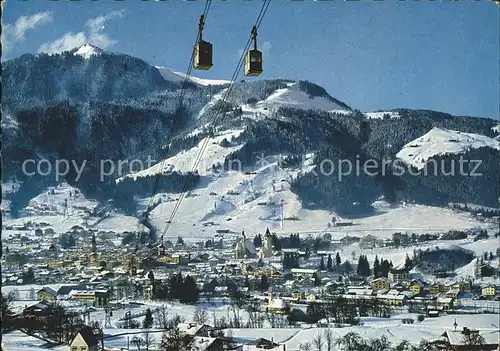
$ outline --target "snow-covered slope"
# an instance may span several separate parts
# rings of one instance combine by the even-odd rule
[[[103,50],[96,46],[88,43],[86,43],[80,47],[74,54],[75,55],[79,55],[85,58],[89,58],[94,55],[98,55],[102,54]]]
[[[390,117],[389,118],[393,119],[397,119],[400,118],[400,114],[398,112],[388,111],[384,111],[380,112],[367,112],[363,114],[369,119],[383,119],[386,115]]]
[[[206,172],[211,170],[212,166],[219,164],[223,165],[226,157],[243,146],[241,145],[225,147],[220,145],[225,138],[228,142],[234,138],[238,137],[244,130],[227,130],[211,138],[207,141],[206,137],[195,147],[171,157],[149,168],[130,175],[124,176],[136,179],[142,177],[155,175],[159,173],[172,172],[186,173],[196,171],[201,175],[206,174]],[[196,169],[192,169],[199,154],[202,149],[204,149],[203,154],[197,165]],[[117,180],[119,183],[123,177]]]
[[[494,132],[499,133],[500,133],[500,123],[495,126],[491,128]]]
[[[265,100],[257,103],[257,107],[265,107],[269,108],[284,107],[307,109],[313,109],[326,111],[339,110],[345,110],[345,108],[323,97],[311,97],[305,92],[299,89],[298,88],[295,83],[291,83],[287,88],[279,89],[277,90]]]
[[[425,165],[426,160],[438,155],[453,154],[463,154],[470,150],[485,147],[489,147],[500,151],[500,142],[480,134],[466,133],[441,128],[435,127],[426,134],[405,145],[395,156],[406,163],[418,169],[422,169]]]
[[[30,200],[28,205],[24,210],[25,214],[48,215],[56,215],[84,213],[86,211],[91,211],[98,206],[98,202],[93,200],[86,199],[82,193],[77,189],[65,183],[62,183],[57,186],[49,188],[44,192]]]
[[[179,72],[172,71],[168,68],[160,66],[155,66],[158,70],[165,80],[169,81],[182,83],[185,80],[186,74]],[[220,85],[229,84],[231,81],[224,80],[220,80],[204,79],[192,76],[190,75],[189,80],[194,83],[202,86],[215,85]]]

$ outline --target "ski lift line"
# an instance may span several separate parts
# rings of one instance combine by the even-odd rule
[[[170,141],[173,135],[173,131],[175,130],[176,123],[179,120],[178,115],[182,106],[183,99],[186,86],[190,78],[193,65],[193,61],[195,54],[195,45],[199,40],[201,36],[201,27],[198,31],[196,40],[192,52],[188,67],[182,87],[181,92],[179,99],[179,104],[175,114],[174,119],[172,126],[169,130],[166,141],[167,154],[170,146]],[[159,183],[160,175],[162,173],[158,173],[157,177],[155,179],[155,183],[153,188],[153,192],[147,207],[147,214],[151,209],[153,203]],[[205,8],[202,16],[205,21],[208,14],[212,0],[208,0],[205,5]],[[160,170],[165,166],[166,159],[162,160]]]
[[[200,28],[197,33],[195,44],[193,47],[190,59],[188,68],[181,88],[181,92],[179,98],[179,103],[175,113],[173,122],[171,127],[167,135],[166,142],[166,154],[168,154],[170,146],[170,141],[176,128],[175,127],[179,120],[179,114],[182,107],[184,96],[185,91],[188,83],[190,79],[193,66],[193,62],[195,55],[195,49],[196,43],[200,40],[201,36],[201,32]],[[151,196],[148,203],[145,214],[144,214],[142,219],[144,219],[149,213],[153,204],[155,196],[157,192],[161,175],[161,172],[159,172],[156,177]],[[202,17],[204,22],[206,20],[211,4],[212,0],[206,0],[205,6]],[[164,158],[160,164],[160,171],[164,168],[166,161]],[[140,231],[144,230],[144,222],[145,221],[141,220],[140,225]]]
[[[216,126],[221,115],[223,116],[222,111],[225,103],[231,91],[235,81],[242,66],[245,54],[249,47],[253,36],[253,30],[252,35],[247,42],[244,52],[234,73],[233,74],[230,85],[227,89],[222,100],[222,102],[217,112],[216,117],[212,124],[211,129],[210,127],[209,137],[205,138],[203,145],[197,157],[193,166],[192,170],[184,187],[180,197],[175,206],[165,229],[162,235],[162,239],[168,229],[169,225],[173,219],[182,201],[191,182],[191,175],[195,170],[201,160],[201,158],[207,147],[211,137],[213,136]],[[264,16],[270,3],[270,0],[267,4],[264,2],[255,25],[254,28],[261,23]]]
[[[205,151],[207,147],[211,137],[213,136],[215,128],[219,119],[225,103],[241,68],[244,57],[244,53],[248,49],[252,39],[252,37],[250,37],[246,45],[244,52],[234,73],[233,74],[230,85],[227,89],[222,100],[222,102],[217,112],[216,117],[212,124],[211,129],[210,127],[209,137],[205,138],[203,145],[194,163],[192,172],[195,171],[197,166],[201,160],[201,157]],[[167,226],[169,225],[175,215],[186,192],[190,184],[191,174],[190,174],[179,199],[176,204],[168,222],[167,221]],[[260,25],[270,2],[266,5],[265,1],[263,5],[259,14],[256,24]],[[165,229],[164,233],[167,231]]]
[[[182,192],[181,195],[176,203],[169,219],[161,236],[162,240],[164,236],[167,232],[174,217],[191,183],[193,173],[201,160],[201,158],[205,151],[211,138],[214,134],[215,128],[221,116],[222,118],[226,115],[222,112],[227,102],[227,99],[230,93],[243,64],[246,53],[247,52],[254,37],[254,30],[252,30],[252,34],[249,38],[231,80],[230,84],[225,93],[215,118],[210,128],[209,136],[205,138],[203,145],[197,157],[193,166],[192,171],[189,175]],[[268,1],[264,0],[263,4],[253,28],[257,29],[261,24],[269,6],[271,0]]]

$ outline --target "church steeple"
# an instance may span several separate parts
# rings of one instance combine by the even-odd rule
[[[272,246],[272,236],[268,228],[267,227],[264,237],[263,245],[260,252],[260,258],[267,258],[271,257],[273,253]]]
[[[96,253],[97,250],[96,241],[95,233],[92,234],[91,249],[92,253]]]
[[[268,237],[269,236],[270,238],[271,234],[269,230],[269,228],[267,228],[265,233],[265,237]]]

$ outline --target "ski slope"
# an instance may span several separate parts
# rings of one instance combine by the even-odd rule
[[[290,83],[287,88],[278,89],[266,99],[257,103],[257,107],[264,107],[271,108],[284,107],[306,109],[311,109],[320,110],[328,112],[334,110],[344,110],[343,107],[323,97],[311,97],[305,92],[299,89],[295,83]]]
[[[223,165],[227,156],[241,148],[243,144],[235,146],[224,147],[220,145],[224,139],[229,142],[233,139],[238,137],[245,130],[226,130],[211,138],[204,138],[197,146],[179,153],[147,169],[131,174],[127,175],[116,180],[117,184],[125,178],[131,178],[135,180],[138,178],[171,172],[187,173],[196,171],[201,175],[210,174],[212,166]],[[203,153],[198,160],[198,156],[203,149]]]
[[[184,82],[186,78],[186,74],[179,72],[175,72],[168,68],[160,66],[155,66],[158,70],[164,79],[168,81],[180,83]],[[214,85],[223,85],[231,83],[227,80],[204,79],[192,76],[190,76],[189,79],[192,83],[203,86]]]
[[[437,155],[456,154],[463,154],[470,150],[485,147],[489,147],[500,151],[500,142],[480,134],[467,133],[435,127],[426,134],[405,145],[395,156],[407,164],[419,169],[423,169],[425,165],[426,161]]]

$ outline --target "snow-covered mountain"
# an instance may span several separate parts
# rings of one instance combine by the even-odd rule
[[[396,157],[402,160],[406,163],[418,169],[424,168],[426,161],[438,155],[457,154],[462,154],[474,149],[488,147],[496,150],[500,150],[500,142],[486,136],[473,133],[463,133],[463,132],[434,127],[429,132],[405,145],[402,150],[397,153]]]
[[[500,133],[500,123],[495,126],[491,128],[495,133]]]
[[[309,109],[327,111],[345,111],[345,106],[337,103],[326,97],[309,95],[303,90],[299,89],[296,83],[289,83],[287,87],[282,89],[278,89],[266,99],[257,103],[257,107],[270,108],[274,109],[278,107],[284,107],[304,109]]]
[[[469,201],[491,206],[492,198],[500,189],[486,178],[467,185],[448,184],[441,180],[426,183],[423,178],[392,178],[388,176],[351,175],[339,181],[334,175],[324,176],[320,171],[325,160],[334,163],[344,160],[371,159],[380,161],[383,156],[398,156],[409,163],[449,152],[454,153],[485,145],[494,151],[489,157],[489,174],[496,173],[495,158],[498,154],[493,128],[499,123],[494,120],[453,116],[432,111],[400,110],[363,113],[336,99],[321,87],[311,82],[285,79],[236,81],[227,96],[227,81],[190,78],[190,84],[181,91],[185,75],[163,67],[155,67],[137,58],[105,51],[89,44],[68,52],[54,55],[24,55],[3,64],[4,97],[2,126],[9,127],[3,147],[5,181],[19,179],[20,189],[5,196],[18,211],[30,206],[29,201],[55,182],[49,177],[40,176],[26,177],[19,172],[20,166],[26,158],[69,159],[86,166],[77,181],[75,170],[71,169],[65,180],[90,198],[103,203],[110,199],[130,214],[144,210],[155,177],[160,174],[158,208],[169,209],[168,198],[175,199],[183,188],[187,177],[195,170],[194,180],[187,190],[196,195],[186,198],[187,203],[207,207],[196,215],[199,221],[215,218],[220,221],[232,218],[262,219],[275,228],[281,199],[285,202],[285,214],[307,228],[317,216],[328,218],[333,209],[340,216],[351,211],[366,211],[381,194],[391,201],[415,201],[442,205],[450,201]],[[157,161],[145,168],[123,167],[102,179],[100,160],[144,162],[148,157]],[[152,221],[162,216],[153,212]],[[215,201],[213,193],[220,195]],[[419,156],[409,156],[417,151]]]
[[[182,83],[185,79],[187,75],[183,73],[179,72],[175,72],[168,68],[159,66],[155,66],[161,74],[165,80],[170,81]],[[223,85],[228,84],[232,81],[226,80],[220,80],[204,79],[200,78],[190,75],[189,80],[194,83],[201,86],[216,85]]]
[[[100,48],[94,45],[87,43],[85,43],[85,44],[78,48],[74,53],[74,55],[79,55],[85,58],[89,58],[92,56],[96,56],[101,55],[104,51]]]

